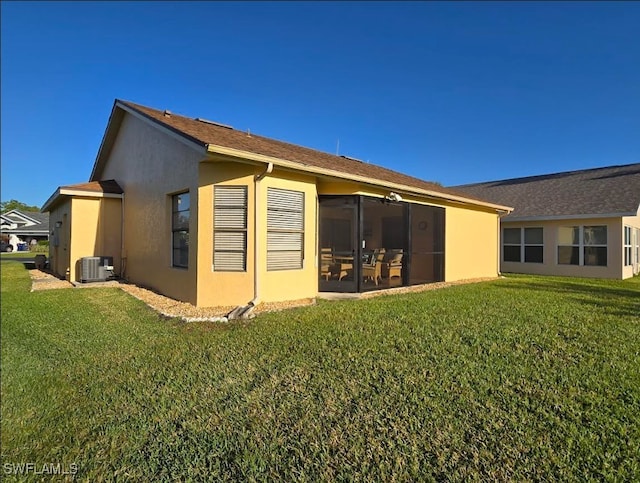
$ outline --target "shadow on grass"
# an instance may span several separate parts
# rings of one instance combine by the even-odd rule
[[[572,299],[578,302],[589,305],[602,310],[609,314],[624,317],[640,317],[640,290],[630,289],[622,287],[607,287],[596,282],[580,282],[545,280],[545,282],[539,282],[511,279],[511,283],[505,288],[517,290],[533,290],[555,294],[569,294],[576,295]]]

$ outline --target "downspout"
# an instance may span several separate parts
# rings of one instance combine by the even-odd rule
[[[125,245],[125,195],[126,194],[122,193],[121,204],[121,235],[120,272],[120,278],[126,280],[125,273],[126,268]]]
[[[502,251],[501,234],[501,219],[511,213],[507,211],[502,212],[498,211],[498,221],[497,228],[498,234],[497,238],[498,242],[497,268],[497,273],[498,277],[502,276],[501,271],[501,255]]]
[[[259,302],[260,296],[260,282],[259,278],[260,268],[259,260],[260,244],[260,220],[257,213],[258,209],[259,192],[260,181],[273,171],[273,163],[269,162],[264,171],[254,177],[254,261],[254,298],[244,306],[238,306],[226,316],[228,320],[236,319],[240,318],[244,319],[253,318],[252,311]]]

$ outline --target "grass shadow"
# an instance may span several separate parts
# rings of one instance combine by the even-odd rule
[[[507,288],[526,291],[534,290],[551,294],[571,294],[573,300],[604,310],[608,314],[625,317],[638,317],[640,313],[640,290],[631,288],[604,286],[603,282],[598,280],[588,281],[581,279],[575,282],[566,280],[556,280],[550,278],[540,282],[512,278]]]

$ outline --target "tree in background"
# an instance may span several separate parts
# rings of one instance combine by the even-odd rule
[[[39,212],[40,208],[36,206],[31,206],[21,202],[13,199],[9,201],[4,201],[0,202],[0,213],[4,213],[16,209],[25,212]]]

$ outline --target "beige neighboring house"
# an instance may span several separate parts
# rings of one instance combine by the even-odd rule
[[[247,308],[261,302],[275,302],[316,297],[319,292],[360,292],[435,282],[498,276],[499,264],[499,217],[508,213],[510,208],[368,163],[275,140],[200,118],[192,118],[127,102],[116,100],[88,183],[59,188],[44,205],[56,232],[51,254],[55,273],[77,281],[79,265],[84,256],[112,257],[116,274],[134,283],[149,287],[167,296],[199,306],[235,305]]]
[[[501,271],[506,272],[599,278],[626,279],[640,272],[640,163],[630,164],[465,185],[454,188],[465,193],[514,207],[513,212],[501,219]]]

